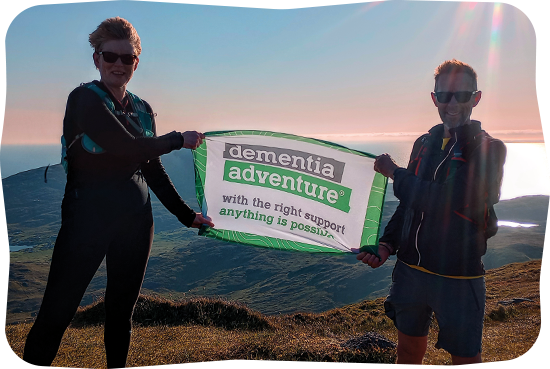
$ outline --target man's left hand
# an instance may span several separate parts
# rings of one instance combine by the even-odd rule
[[[373,268],[377,268],[384,264],[389,257],[390,256],[390,252],[387,247],[382,247],[378,246],[378,252],[380,259],[377,256],[367,252],[362,252],[357,255],[355,259],[359,260]],[[384,242],[379,243],[384,245]]]

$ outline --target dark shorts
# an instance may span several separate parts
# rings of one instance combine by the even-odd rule
[[[432,314],[435,314],[439,328],[438,340],[436,344],[436,348],[442,348],[453,355],[463,357],[473,357],[481,352],[482,333],[485,308],[485,279],[482,277],[474,279],[457,279],[438,276],[414,269],[399,261],[395,265],[390,292],[384,304],[387,316],[394,321],[396,328],[406,335],[419,337],[428,335]]]

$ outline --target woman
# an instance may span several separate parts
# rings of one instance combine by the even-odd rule
[[[40,311],[28,336],[24,352],[24,360],[32,364],[46,366],[51,364],[55,357],[64,332],[72,319],[88,285],[104,258],[107,266],[107,285],[105,295],[106,318],[104,336],[108,367],[125,367],[130,340],[132,312],[138,297],[145,272],[153,237],[153,222],[148,187],[152,189],[164,206],[188,227],[213,226],[209,218],[195,212],[185,204],[172,184],[161,163],[159,156],[184,147],[194,149],[202,143],[204,135],[193,131],[156,136],[154,116],[149,105],[125,90],[138,65],[141,51],[140,39],[134,27],[127,20],[117,17],[104,20],[88,38],[94,50],[93,59],[102,79],[78,87],[69,95],[64,120],[63,135],[68,145],[66,160],[67,182],[62,205],[62,223],[53,253],[47,285]]]

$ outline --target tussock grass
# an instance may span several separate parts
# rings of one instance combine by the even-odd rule
[[[396,358],[395,347],[370,347],[359,349],[346,344],[371,332],[381,335],[393,342],[397,342],[397,330],[383,312],[383,298],[350,305],[317,314],[305,312],[284,315],[266,316],[241,304],[221,299],[197,298],[184,301],[175,301],[153,296],[140,296],[134,315],[134,327],[128,362],[130,367],[209,361],[236,360],[261,360],[394,363]],[[529,350],[537,339],[541,324],[539,286],[540,260],[510,265],[489,271],[487,275],[487,300],[482,357],[483,361],[499,361],[517,358]],[[103,301],[99,300],[93,304],[79,310],[65,335],[53,366],[105,368],[105,354],[103,346]],[[450,364],[450,357],[445,351],[434,348],[438,331],[437,321],[433,320],[428,339],[428,349],[423,364]],[[22,357],[23,345],[31,323],[7,325],[6,332],[9,343],[16,354]],[[503,307],[498,302],[517,297],[527,298],[531,300]]]
[[[274,328],[266,317],[242,304],[227,300],[204,297],[195,298],[183,301],[172,301],[163,297],[140,295],[136,304],[132,319],[134,323],[143,326],[163,326],[192,325],[215,326],[226,329],[238,329],[261,330]],[[82,327],[104,323],[105,316],[104,301],[102,297],[93,304],[78,310],[71,324],[75,327]]]
[[[512,306],[503,307],[505,306],[499,306],[498,308],[494,309],[491,310],[486,316],[487,319],[490,319],[494,321],[504,321],[509,319],[517,315],[516,309]]]

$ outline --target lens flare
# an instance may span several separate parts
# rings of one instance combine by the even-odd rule
[[[460,10],[459,15],[461,22],[459,30],[459,35],[464,36],[468,30],[472,29],[472,23],[474,20],[474,11],[477,3],[473,2],[466,3],[462,3],[459,8]]]
[[[489,52],[488,64],[489,68],[493,68],[498,66],[498,52],[500,45],[501,34],[502,18],[502,11],[500,3],[495,3],[493,10],[492,25]]]
[[[371,2],[365,5],[360,8],[359,13],[363,13],[367,12],[378,5],[379,5],[384,2],[382,1],[378,1],[380,2]]]

